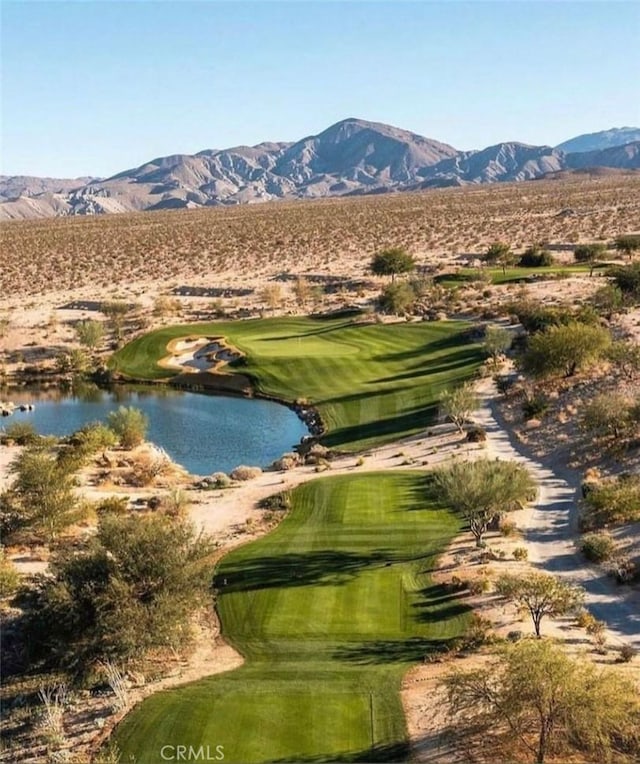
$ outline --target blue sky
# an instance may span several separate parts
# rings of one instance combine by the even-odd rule
[[[293,140],[317,132],[348,115],[393,124],[465,149],[480,148],[505,140],[554,145],[579,133],[640,123],[640,2],[502,1],[498,2],[308,1],[119,2],[115,1],[37,2],[2,1],[2,173],[72,177],[89,174],[106,176],[162,155],[274,140]]]

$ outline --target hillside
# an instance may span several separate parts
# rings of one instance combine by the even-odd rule
[[[178,154],[157,158],[103,180],[95,179],[59,180],[12,177],[0,177],[0,219],[20,219],[225,206],[286,199],[291,200],[380,193],[428,188],[529,180],[572,169],[597,166],[633,169],[638,167],[638,142],[584,153],[569,153],[557,147],[533,146],[514,141],[502,143],[477,151],[459,151],[447,144],[389,125],[349,117],[316,134],[294,142],[264,142],[252,147],[241,146],[220,150],[205,150],[193,155]],[[615,134],[620,138],[627,134],[624,128]]]

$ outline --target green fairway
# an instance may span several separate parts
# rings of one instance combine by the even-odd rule
[[[475,282],[480,274],[487,274],[490,278],[490,282],[495,285],[528,281],[532,276],[541,279],[551,279],[565,273],[572,276],[581,275],[588,276],[591,268],[589,264],[573,264],[571,265],[556,265],[545,267],[520,267],[508,268],[503,272],[502,268],[462,268],[454,273],[446,273],[436,276],[435,281],[444,286],[458,286],[462,284]],[[607,268],[607,264],[595,264],[594,272]]]
[[[260,540],[234,550],[224,558],[217,575],[218,607],[225,637],[248,659],[240,669],[152,696],[135,709],[118,728],[115,737],[124,761],[134,760],[140,764],[157,764],[162,746],[209,746],[212,759],[217,745],[223,746],[225,762],[403,761],[406,751],[406,729],[399,693],[401,678],[410,665],[462,633],[467,619],[467,608],[452,594],[431,582],[429,574],[436,556],[460,528],[459,519],[447,510],[429,505],[424,496],[425,473],[380,473],[317,479],[293,491],[291,512],[275,531]]]
[[[461,322],[403,323],[388,325],[354,323],[352,318],[317,319],[298,317],[175,326],[149,333],[131,342],[114,355],[111,362],[112,368],[130,378],[147,379],[168,379],[175,373],[157,366],[158,360],[167,355],[166,346],[172,339],[188,336],[223,336],[246,355],[237,371],[250,376],[258,391],[289,401],[305,399],[317,407],[327,428],[323,441],[328,446],[348,450],[358,450],[417,432],[431,422],[442,390],[470,378],[481,361],[481,349],[464,338],[469,325]]]

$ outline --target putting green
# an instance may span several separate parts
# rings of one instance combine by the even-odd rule
[[[431,582],[429,574],[436,556],[460,528],[459,519],[448,510],[430,505],[424,498],[425,473],[380,473],[317,479],[292,492],[292,509],[286,519],[267,537],[230,552],[224,559],[217,574],[218,606],[225,637],[247,658],[243,668],[152,696],[127,716],[114,735],[124,763],[133,756],[138,764],[157,764],[162,746],[208,747],[213,759],[217,745],[223,747],[225,762],[402,761],[406,754],[406,727],[399,695],[401,679],[409,666],[464,632],[468,611],[454,596]]]
[[[318,319],[299,317],[174,326],[149,333],[128,344],[113,356],[110,367],[128,377],[138,379],[167,379],[176,373],[156,365],[166,355],[168,342],[184,336],[223,336],[246,355],[237,370],[251,377],[257,390],[287,401],[305,399],[317,407],[327,430],[322,442],[327,446],[344,450],[359,450],[418,432],[433,420],[442,390],[470,378],[479,366],[482,356],[478,345],[469,342],[466,335],[470,325],[462,322],[440,322],[388,325],[355,323],[351,318]]]

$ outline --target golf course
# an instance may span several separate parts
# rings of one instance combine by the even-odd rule
[[[357,451],[416,433],[433,421],[442,391],[471,377],[478,367],[482,356],[479,346],[468,339],[469,324],[458,321],[382,324],[364,323],[355,316],[333,318],[289,317],[172,326],[151,332],[136,339],[114,354],[110,364],[112,371],[129,379],[148,380],[169,380],[177,371],[158,366],[158,362],[168,354],[167,345],[173,340],[189,337],[221,337],[244,355],[229,367],[249,377],[256,392],[290,402],[302,399],[316,407],[326,428],[322,440],[323,445],[345,451]]]
[[[216,576],[217,606],[225,639],[241,652],[246,661],[241,668],[151,696],[134,709],[117,729],[114,738],[124,761],[157,764],[162,746],[208,746],[211,758],[222,745],[225,761],[249,764],[253,762],[400,761],[406,753],[406,726],[399,695],[401,679],[408,667],[462,634],[467,620],[467,608],[453,594],[432,583],[429,575],[437,556],[461,528],[460,519],[446,508],[435,506],[425,499],[426,472],[381,472],[322,478],[305,483],[290,494],[290,510],[277,529],[261,539],[231,551],[220,563]]]

